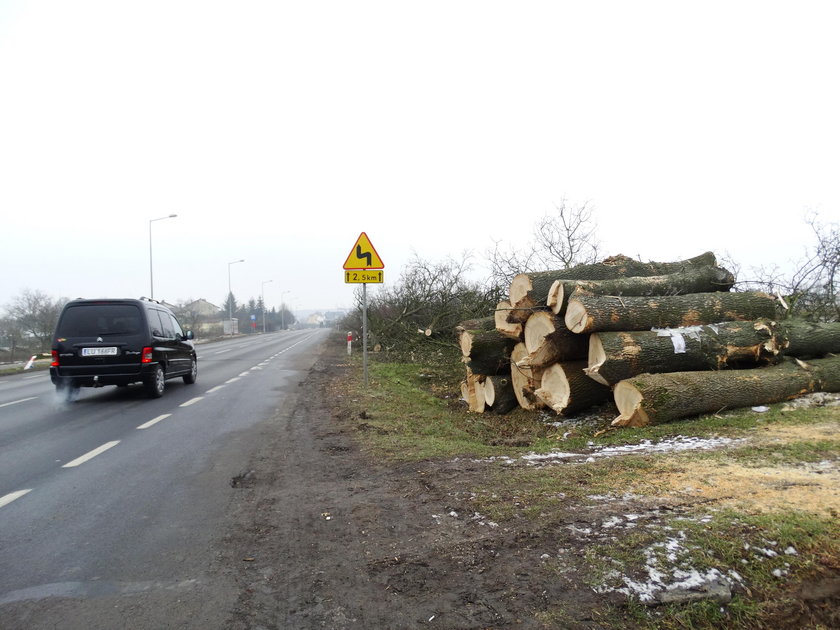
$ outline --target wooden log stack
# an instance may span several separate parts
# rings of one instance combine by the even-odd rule
[[[840,323],[812,323],[780,319],[779,300],[762,292],[731,292],[736,278],[718,264],[712,252],[680,261],[643,263],[621,255],[596,263],[561,270],[518,274],[510,284],[509,299],[499,303],[491,317],[460,324],[457,333],[467,371],[461,391],[471,411],[505,414],[518,407],[531,411],[548,410],[567,416],[614,399],[619,412],[613,426],[641,426],[719,410],[775,402],[814,391],[840,391],[840,355]]]

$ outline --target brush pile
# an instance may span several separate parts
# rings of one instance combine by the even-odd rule
[[[817,391],[840,392],[840,355],[840,323],[812,323],[784,318],[784,300],[762,292],[733,292],[734,275],[717,264],[714,253],[708,252],[694,258],[673,262],[642,262],[620,255],[599,262],[562,270],[519,274],[511,282],[508,300],[498,303],[494,315],[462,323],[455,329],[467,369],[461,392],[471,411],[505,414],[517,407],[533,411],[548,409],[567,416],[613,399],[619,413],[612,425],[637,427],[705,413],[777,402]]]

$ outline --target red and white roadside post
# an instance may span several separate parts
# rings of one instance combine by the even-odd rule
[[[352,331],[348,331],[347,336],[347,352],[348,356],[352,354],[352,346],[353,336]]]

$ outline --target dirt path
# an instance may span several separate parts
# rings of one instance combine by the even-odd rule
[[[540,565],[545,553],[555,554],[567,534],[557,531],[530,532],[502,528],[471,511],[463,491],[472,475],[481,475],[481,465],[462,462],[450,466],[426,463],[396,466],[380,466],[361,455],[322,399],[306,399],[288,416],[276,417],[276,431],[235,485],[243,489],[238,508],[238,528],[227,538],[226,561],[239,568],[241,596],[230,627],[236,630],[263,628],[543,628],[537,616],[547,600],[566,601],[585,611],[600,599],[589,589],[567,588],[551,567]],[[334,373],[328,356],[320,357],[307,384],[308,391],[318,391]],[[592,627],[584,611],[580,627]]]

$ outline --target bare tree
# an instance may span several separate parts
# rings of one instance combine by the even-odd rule
[[[423,346],[445,346],[455,348],[453,330],[460,321],[484,316],[493,309],[500,297],[491,289],[467,277],[471,268],[468,254],[463,254],[461,259],[448,259],[441,262],[424,261],[416,255],[402,271],[398,283],[368,298],[368,323],[371,342],[382,344],[386,349],[400,352],[411,351]],[[343,321],[342,325],[360,332],[362,291],[356,291],[357,309]]]
[[[594,218],[594,210],[589,202],[578,205],[570,205],[564,198],[559,204],[555,203],[555,212],[546,214],[534,224],[532,242],[520,248],[509,246],[505,249],[498,240],[487,254],[492,281],[496,286],[507,287],[515,275],[519,273],[570,268],[575,265],[598,262],[600,252],[600,244],[597,238],[597,224]]]
[[[811,212],[806,215],[805,220],[812,230],[816,243],[806,248],[804,259],[798,262],[793,272],[785,272],[777,266],[750,269],[751,277],[739,282],[739,288],[762,290],[783,296],[790,310],[790,314],[818,321],[840,321],[840,257],[840,226],[836,223],[822,223],[817,213]]]
[[[63,305],[67,302],[67,298],[52,299],[46,294],[37,290],[24,289],[7,307],[8,315],[15,320],[22,331],[37,340],[41,351],[48,351],[51,345],[51,338],[56,327],[57,321]]]

